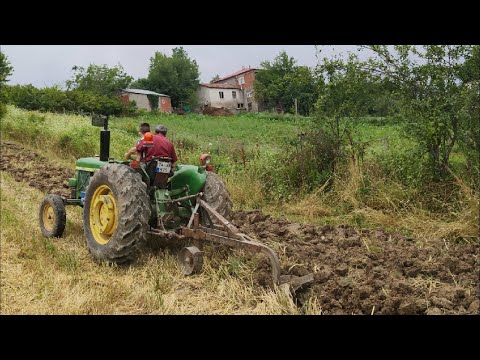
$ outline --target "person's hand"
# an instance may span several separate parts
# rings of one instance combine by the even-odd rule
[[[128,160],[129,160],[130,157],[128,152],[124,154],[125,159]]]

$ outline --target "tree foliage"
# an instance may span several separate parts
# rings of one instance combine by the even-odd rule
[[[190,59],[183,47],[172,49],[172,55],[168,56],[158,51],[151,57],[149,71],[147,79],[139,79],[138,83],[143,85],[143,88],[171,96],[172,105],[176,107],[183,105],[196,105],[195,94],[199,84],[199,72],[198,65],[195,60]]]
[[[124,69],[120,64],[111,68],[106,65],[99,65],[91,64],[85,69],[84,67],[74,66],[72,69],[74,73],[71,79],[66,81],[67,88],[70,90],[88,91],[92,93],[104,96],[115,96],[120,89],[128,88],[133,79],[132,77],[125,73]]]
[[[119,98],[103,96],[87,91],[74,90],[70,91],[63,91],[57,87],[51,87],[39,89],[31,85],[15,85],[6,87],[6,91],[9,103],[23,109],[56,112],[90,112],[107,115],[133,114],[135,110],[135,106],[131,103],[127,104],[122,103]]]
[[[220,78],[220,77],[217,73],[210,81],[210,83],[214,83],[214,82],[219,80]]]
[[[464,107],[466,98],[463,93],[464,84],[462,80],[466,73],[471,74],[476,72],[468,70],[475,67],[470,63],[474,57],[474,47],[461,45],[427,45],[422,47],[405,45],[392,47],[385,46],[367,46],[376,55],[368,60],[368,68],[393,84],[403,99],[401,108],[406,122],[406,129],[409,135],[417,141],[428,155],[431,164],[433,179],[439,180],[449,175],[450,156],[454,147],[462,138],[462,119],[461,114]]]
[[[7,78],[13,73],[13,68],[8,60],[6,56],[3,52],[0,52],[0,86],[5,83],[7,82]]]
[[[473,169],[478,172],[478,160],[467,154],[478,153],[480,143],[479,138],[478,105],[480,101],[478,83],[480,64],[478,46],[444,45],[412,46],[408,45],[394,46],[377,46],[359,47],[370,51],[370,58],[361,62],[356,55],[350,54],[347,60],[340,58],[324,59],[317,68],[320,77],[324,79],[325,85],[321,89],[317,105],[322,123],[329,125],[339,144],[343,135],[349,136],[349,122],[340,121],[348,116],[350,122],[363,115],[374,114],[378,111],[378,99],[382,98],[390,100],[390,110],[401,115],[406,136],[415,141],[421,151],[419,157],[427,160],[431,179],[436,181],[448,178],[450,174],[450,158],[454,147],[459,147],[469,160]]]
[[[5,115],[6,111],[5,102],[6,104],[7,98],[6,93],[4,89],[4,84],[8,81],[7,79],[13,72],[13,68],[8,60],[6,56],[3,52],[0,52],[0,119]]]
[[[282,51],[274,60],[273,62],[265,61],[261,63],[262,70],[258,72],[254,86],[256,100],[265,103],[269,108],[274,107],[282,111],[294,113],[295,109],[295,99],[297,99],[298,105],[298,110],[300,114],[307,115],[315,102],[317,95],[317,84],[310,68],[303,66],[297,66],[294,58],[288,56],[286,52]]]

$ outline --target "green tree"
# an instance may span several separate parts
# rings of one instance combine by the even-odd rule
[[[198,65],[195,60],[190,59],[183,47],[172,49],[172,56],[168,56],[160,52],[155,52],[154,56],[150,59],[150,65],[147,80],[148,89],[160,93],[166,94],[171,97],[172,105],[176,107],[183,105],[196,105],[195,94],[199,84],[199,72]]]
[[[13,73],[13,68],[10,64],[6,55],[2,52],[0,52],[0,85],[5,83],[7,82],[7,78]]]
[[[459,70],[459,77],[463,83],[468,83],[474,81],[480,81],[480,44],[472,47],[470,56],[466,60]]]
[[[150,88],[150,84],[147,78],[140,78],[134,81],[130,84],[130,88],[134,89],[138,89],[149,90]]]
[[[0,120],[5,115],[6,111],[6,95],[4,87],[5,83],[9,80],[6,79],[13,73],[13,68],[10,64],[6,56],[3,52],[0,52]]]
[[[343,157],[347,145],[350,145],[351,156],[355,162],[363,154],[362,144],[354,141],[353,133],[355,120],[370,113],[375,106],[375,95],[379,90],[378,78],[369,72],[363,69],[362,63],[355,54],[350,53],[347,59],[338,56],[331,59],[323,58],[315,69],[317,76],[320,80],[319,94],[316,104],[316,119],[319,127],[332,142],[334,164]],[[317,58],[321,56],[321,49],[318,49]]]
[[[256,76],[256,80],[254,84],[255,96],[256,100],[262,102],[269,107],[275,107],[281,111],[295,112],[295,98],[297,101],[299,114],[307,115],[314,104],[317,96],[317,84],[312,72],[307,66],[297,66],[294,58],[288,56],[286,52],[282,51],[274,60],[273,62],[265,61],[260,64],[262,68]]]
[[[214,83],[214,82],[219,80],[220,78],[220,77],[218,74],[214,76],[210,81],[210,83]]]
[[[66,81],[67,89],[72,90],[89,91],[95,94],[106,96],[115,96],[118,91],[129,86],[133,79],[132,77],[125,73],[123,68],[120,64],[111,68],[106,65],[100,65],[90,64],[87,69],[83,67],[74,66],[72,69],[74,73],[71,80]]]
[[[402,111],[406,120],[406,127],[408,134],[420,144],[429,157],[434,180],[440,180],[449,175],[450,156],[454,147],[462,138],[462,123],[466,97],[462,94],[464,86],[461,81],[465,74],[466,65],[471,70],[470,74],[475,74],[475,65],[470,66],[470,61],[475,64],[474,46],[456,45],[440,45],[416,46],[404,45],[391,47],[378,45],[365,47],[374,52],[374,57],[370,58],[367,66],[370,71],[379,75],[393,84],[402,98]]]

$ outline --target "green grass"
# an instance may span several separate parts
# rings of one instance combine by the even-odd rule
[[[295,220],[319,223],[349,223],[358,227],[377,225],[382,213],[393,218],[382,217],[393,226],[398,226],[399,221],[393,220],[402,211],[406,217],[417,207],[420,211],[428,210],[427,204],[433,200],[437,203],[453,198],[442,194],[442,188],[429,184],[425,191],[420,190],[422,185],[420,159],[414,156],[415,143],[404,135],[400,123],[394,118],[363,118],[352,120],[352,133],[355,141],[367,143],[361,169],[356,170],[345,163],[345,168],[339,168],[330,182],[331,190],[316,194],[327,179],[319,177],[303,177],[302,167],[295,167],[295,139],[314,124],[311,118],[263,113],[213,117],[195,114],[182,115],[150,114],[135,118],[111,118],[109,123],[111,130],[111,157],[122,158],[124,154],[138,139],[137,131],[139,124],[146,121],[154,128],[157,124],[165,124],[169,129],[168,136],[175,144],[180,163],[197,164],[201,153],[208,152],[212,154],[217,173],[221,175],[230,191],[236,209],[262,209],[278,215],[284,214]],[[99,153],[99,137],[100,129],[92,126],[89,117],[28,111],[8,106],[8,111],[1,124],[1,140],[9,139],[41,152],[55,162],[73,168],[78,157],[91,156]],[[432,213],[432,218],[453,218],[462,211],[462,204],[458,203],[448,209],[448,215]],[[452,155],[452,168],[460,172],[465,160],[455,149]],[[64,261],[67,267],[75,268],[75,261],[67,256]],[[364,209],[370,215],[365,218]]]
[[[180,153],[180,160],[185,162],[195,160],[201,152],[208,151],[220,156],[233,157],[242,147],[248,152],[263,152],[280,151],[287,142],[297,137],[311,123],[307,118],[298,121],[286,120],[273,120],[267,116],[258,115],[215,117],[193,114],[183,116],[166,114],[157,114],[136,118],[111,118],[109,124],[111,131],[111,156],[121,158],[128,148],[134,145],[138,138],[137,132],[139,124],[145,121],[151,124],[152,129],[159,124],[164,124],[169,128],[168,136],[176,145]],[[2,139],[17,139],[21,136],[29,140],[29,145],[40,148],[54,148],[58,152],[64,154],[69,157],[92,156],[99,153],[99,135],[100,129],[90,125],[90,118],[84,116],[44,113],[33,111],[26,111],[9,106],[7,115],[2,122]]]
[[[122,130],[136,135],[136,128],[140,122],[145,121],[151,125],[152,129],[159,124],[165,124],[169,130],[168,137],[175,141],[188,140],[196,147],[202,149],[208,148],[215,149],[219,148],[224,149],[235,143],[241,143],[247,146],[254,147],[258,146],[262,148],[266,147],[279,148],[284,143],[297,137],[311,122],[307,119],[303,118],[297,121],[287,120],[275,120],[266,116],[260,116],[253,114],[238,116],[222,116],[214,117],[195,114],[179,115],[159,114],[145,116],[140,119],[120,118],[112,120],[112,128]]]

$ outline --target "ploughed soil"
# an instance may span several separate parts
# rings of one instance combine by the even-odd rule
[[[422,242],[394,233],[389,233],[381,229],[356,229],[346,225],[334,226],[316,226],[289,222],[285,219],[276,219],[257,211],[244,212],[240,211],[235,213],[232,221],[241,231],[274,248],[279,256],[283,274],[302,275],[314,272],[314,282],[296,291],[295,299],[300,307],[311,295],[315,296],[324,314],[479,314],[480,304],[480,273],[478,263],[480,243],[457,243],[440,239],[426,242]],[[17,181],[21,181],[44,192],[68,196],[69,191],[66,179],[73,176],[73,170],[54,165],[41,155],[9,142],[1,142],[1,170],[10,172]],[[270,286],[271,280],[269,261],[260,261],[256,270],[255,280],[259,286]]]
[[[282,263],[282,272],[299,276],[314,272],[314,283],[297,292],[297,299],[300,304],[311,295],[316,296],[323,312],[329,314],[479,314],[480,301],[478,255],[480,248],[480,243],[457,243],[444,241],[440,239],[424,243],[393,233],[389,233],[379,229],[355,229],[347,225],[333,226],[328,225],[320,226],[292,223],[284,219],[275,219],[256,211],[235,213],[233,222],[241,231],[258,239],[276,249]],[[257,281],[267,283],[270,276],[268,262],[262,263],[260,269],[265,276]]]
[[[22,181],[30,186],[38,189],[43,192],[48,193],[57,194],[61,196],[69,197],[70,192],[68,185],[68,178],[73,177],[74,173],[73,169],[66,168],[55,165],[46,158],[37,152],[23,148],[15,143],[1,141],[0,146],[0,170],[7,171],[14,177],[16,181]]]

